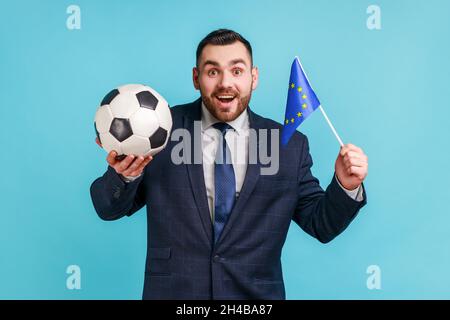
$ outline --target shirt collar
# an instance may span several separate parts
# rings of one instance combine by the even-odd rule
[[[226,122],[239,134],[241,134],[244,130],[249,128],[249,123],[248,112],[247,107],[237,118],[232,121]],[[203,131],[207,129],[213,125],[214,124],[220,121],[211,114],[202,101],[202,115],[201,119],[202,123],[202,129]]]

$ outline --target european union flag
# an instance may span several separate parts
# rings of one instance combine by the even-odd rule
[[[289,83],[289,87],[287,101],[284,123],[281,138],[282,145],[286,145],[298,126],[321,105],[316,95],[311,87],[297,56],[292,64]]]

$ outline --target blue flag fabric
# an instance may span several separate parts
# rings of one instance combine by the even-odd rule
[[[320,103],[316,95],[311,87],[298,58],[296,57],[292,64],[290,76],[288,94],[285,114],[284,123],[281,135],[281,141],[282,145],[286,145],[297,128],[302,122],[320,106]]]

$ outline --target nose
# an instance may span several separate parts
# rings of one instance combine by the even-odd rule
[[[221,87],[228,88],[232,87],[232,75],[228,72],[223,72],[222,75],[220,83]]]

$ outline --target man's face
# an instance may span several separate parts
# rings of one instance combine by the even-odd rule
[[[252,68],[250,56],[245,46],[238,41],[232,44],[223,46],[217,45],[206,45],[203,50],[198,63],[198,68],[194,66],[193,73],[193,80],[195,88],[201,92],[202,99],[209,112],[219,120],[225,122],[231,121],[237,118],[248,106],[251,96],[252,91],[255,90],[258,82],[258,71],[256,67]]]

